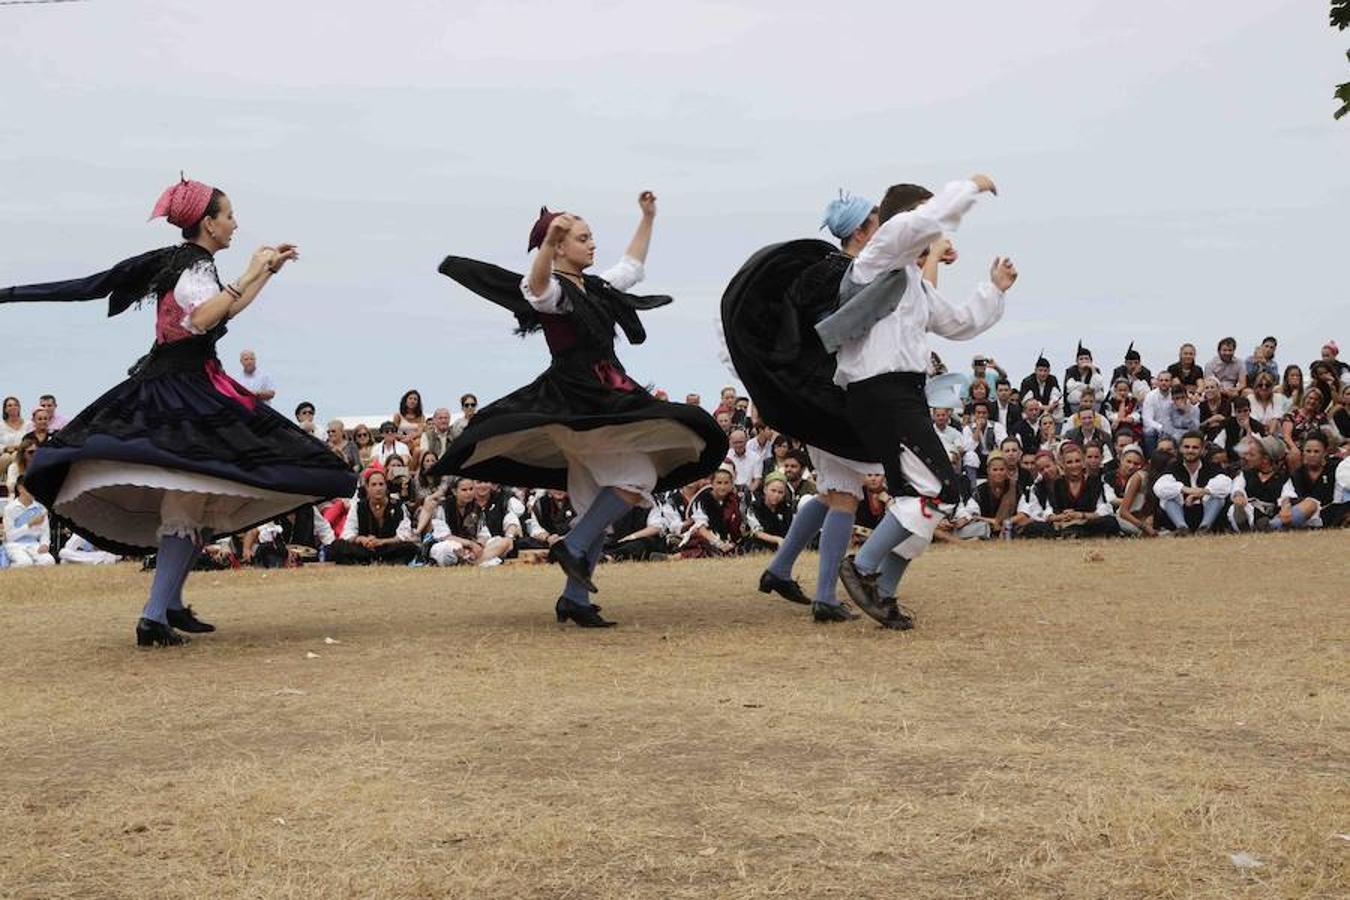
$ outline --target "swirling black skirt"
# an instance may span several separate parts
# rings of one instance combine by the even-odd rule
[[[569,490],[577,510],[584,510],[597,489],[612,485],[644,492],[674,489],[711,474],[727,457],[728,440],[714,419],[699,407],[660,401],[630,379],[615,358],[576,353],[554,357],[553,363],[538,379],[483,408],[432,469],[435,475],[457,475],[514,486]]]
[[[353,494],[356,478],[324,444],[257,399],[223,373],[213,350],[218,333],[159,345],[132,370],[131,377],[102,395],[38,449],[25,481],[35,497],[98,547],[127,556],[151,552],[164,531],[207,533],[218,536],[245,530],[318,500]]]

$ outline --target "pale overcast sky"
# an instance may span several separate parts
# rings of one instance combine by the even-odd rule
[[[1020,378],[1043,345],[1057,368],[1067,365],[1080,335],[1104,367],[1116,364],[1132,338],[1154,369],[1173,360],[1181,340],[1197,342],[1203,362],[1223,334],[1235,334],[1244,354],[1267,332],[1281,338],[1280,362],[1308,363],[1328,336],[1350,348],[1346,283],[1350,164],[1350,121],[1333,122],[1332,85],[1344,79],[1346,37],[1329,30],[1324,0],[949,3],[619,2],[152,3],[96,1],[0,8],[0,285],[79,276],[176,238],[164,222],[144,222],[157,195],[182,170],[231,194],[242,227],[218,268],[231,279],[258,243],[294,240],[304,253],[232,327],[220,349],[230,371],[248,346],[280,384],[279,408],[312,398],[321,415],[391,413],[404,389],[418,387],[429,405],[451,405],[467,389],[487,401],[533,379],[548,362],[542,337],[513,338],[511,318],[435,273],[447,252],[525,269],[525,238],[540,204],[581,212],[596,229],[601,266],[620,254],[636,221],[638,191],[655,189],[661,206],[644,291],[674,294],[677,305],[647,314],[648,344],[619,352],[637,380],[709,398],[726,379],[713,331],[721,289],[746,256],[765,243],[814,234],[824,205],[840,187],[875,198],[893,181],[941,182],[982,170],[997,179],[1002,195],[975,208],[957,237],[962,260],[944,273],[944,291],[969,293],[997,252],[1012,255],[1022,272],[1002,323],[972,344],[937,348],[959,366],[976,350],[995,356]],[[0,306],[0,393],[21,395],[26,410],[40,392],[55,392],[69,415],[120,378],[152,340],[153,313],[141,309],[108,321],[100,304]]]

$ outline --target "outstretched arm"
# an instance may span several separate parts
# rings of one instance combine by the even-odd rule
[[[964,306],[951,303],[935,290],[928,292],[929,302],[928,330],[940,336],[955,340],[968,340],[987,330],[1000,319],[1003,313],[1005,293],[1017,279],[1017,271],[1008,258],[996,258],[991,268],[991,281],[983,283],[978,287],[973,298]]]
[[[294,245],[282,244],[275,248],[267,247],[259,248],[253,255],[246,271],[237,281],[203,302],[194,306],[188,318],[192,327],[200,332],[208,331],[216,325],[239,314],[251,304],[271,277],[287,262],[298,257],[298,250]]]

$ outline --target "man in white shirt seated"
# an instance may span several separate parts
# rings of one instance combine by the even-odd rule
[[[754,491],[759,485],[763,459],[749,448],[749,437],[744,429],[734,428],[729,435],[730,450],[727,459],[735,469],[735,486],[743,492]]]
[[[422,434],[420,448],[423,453],[432,452],[439,458],[453,439],[451,428],[451,414],[447,407],[436,408],[433,414],[429,425]]]
[[[106,565],[118,562],[120,558],[114,554],[98,549],[83,537],[73,533],[64,546],[59,550],[58,555],[61,563],[66,564],[89,565]]]
[[[410,447],[398,438],[398,429],[392,421],[385,421],[379,426],[380,442],[375,445],[373,457],[383,466],[390,457],[396,455],[406,462],[410,460]]]
[[[1180,457],[1155,483],[1154,492],[1160,503],[1161,508],[1173,525],[1177,534],[1201,533],[1208,534],[1223,511],[1232,490],[1232,479],[1216,467],[1203,459],[1204,447],[1203,435],[1196,431],[1191,431],[1182,436],[1179,448]]]
[[[1168,407],[1172,405],[1172,374],[1164,368],[1156,375],[1154,381],[1155,387],[1145,395],[1141,405],[1141,416],[1144,433],[1144,452],[1150,457],[1156,448],[1159,437],[1168,433],[1165,425],[1169,417]]]
[[[272,377],[257,368],[256,354],[250,349],[244,349],[240,355],[240,362],[243,372],[235,379],[263,402],[268,403],[277,395]]]
[[[50,523],[47,511],[26,488],[25,479],[22,475],[17,478],[15,486],[16,496],[5,505],[3,515],[5,549],[11,567],[50,566],[56,563],[50,552]]]

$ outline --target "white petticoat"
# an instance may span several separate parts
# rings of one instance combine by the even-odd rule
[[[808,451],[815,470],[815,484],[820,493],[834,492],[849,494],[861,500],[864,496],[863,482],[866,476],[874,474],[883,474],[884,470],[880,463],[866,463],[839,456],[819,448],[808,445]]]
[[[651,495],[661,475],[683,465],[698,461],[706,445],[705,441],[686,425],[669,419],[653,419],[580,431],[557,424],[486,438],[477,444],[474,452],[464,465],[470,467],[493,457],[504,456],[523,464],[548,468],[566,468],[568,473],[568,495],[577,514],[583,514],[603,487],[614,487],[642,495],[641,506],[648,507],[652,504]]]
[[[147,547],[156,546],[161,535],[193,536],[203,530],[223,535],[281,515],[304,504],[325,498],[266,490],[216,477],[144,465],[102,460],[89,460],[72,463],[55,504],[55,511],[95,533],[124,544]]]

